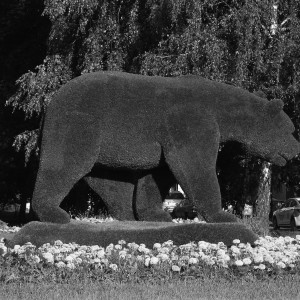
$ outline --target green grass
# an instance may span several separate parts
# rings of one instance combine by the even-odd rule
[[[218,277],[214,278],[185,280],[175,280],[167,282],[157,283],[107,283],[91,281],[71,283],[72,284],[29,284],[21,284],[13,283],[0,285],[1,294],[0,299],[17,300],[32,300],[37,299],[42,300],[55,299],[65,300],[70,299],[75,300],[84,299],[88,300],[109,299],[122,299],[126,300],[145,299],[159,299],[163,300],[168,299],[228,299],[232,300],[237,299],[291,299],[296,300],[300,298],[300,274],[293,274],[275,278],[261,280],[257,279],[236,279],[232,281]]]

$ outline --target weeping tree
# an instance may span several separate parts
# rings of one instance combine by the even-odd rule
[[[299,102],[297,98],[299,91],[299,15],[300,4],[295,1],[265,1],[179,1],[170,3],[172,14],[172,32],[167,32],[157,47],[150,52],[145,54],[141,70],[143,74],[152,75],[173,76],[185,74],[198,74],[211,79],[233,84],[251,91],[262,91],[268,99],[277,98],[284,100],[287,106],[292,106],[292,111],[288,110],[289,114],[293,119],[299,133]],[[271,165],[246,154],[239,162],[244,165],[244,202],[249,194],[257,216],[265,221],[264,227],[268,228],[268,219],[270,204]],[[182,25],[182,15],[186,17],[186,24]],[[253,186],[253,177],[256,177],[256,186]],[[273,176],[278,176],[278,170]],[[228,186],[222,185],[223,190]]]
[[[41,124],[47,106],[60,86],[80,74],[101,70],[119,70],[147,75],[174,76],[189,74],[200,75],[210,79],[235,85],[251,91],[262,91],[268,99],[281,98],[286,104],[287,111],[296,124],[299,133],[299,95],[300,4],[297,0],[283,1],[266,0],[262,1],[249,0],[245,1],[233,0],[126,0],[45,0],[44,16],[50,19],[52,26],[48,41],[48,51],[43,63],[19,78],[17,82],[17,92],[7,101],[7,105],[24,112],[26,118],[36,118]],[[258,209],[259,214],[266,216],[269,203],[269,182],[271,167],[262,161],[258,162],[247,154],[241,159],[246,183],[250,176],[260,177],[261,186],[257,187],[258,195],[253,196],[253,204],[264,209]],[[24,149],[26,162],[34,155],[38,155],[38,141],[41,131],[41,126],[34,130],[30,130],[20,133],[16,138],[14,144],[17,150]],[[244,195],[250,194],[249,184],[245,184]]]

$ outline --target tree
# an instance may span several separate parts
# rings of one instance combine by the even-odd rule
[[[0,129],[1,134],[0,147],[0,187],[1,195],[0,204],[4,204],[10,201],[19,199],[20,194],[24,199],[30,197],[33,184],[33,180],[30,172],[24,168],[24,160],[23,153],[16,153],[12,147],[15,136],[26,129],[28,130],[33,129],[38,125],[32,120],[24,121],[24,117],[21,111],[12,115],[12,111],[11,107],[5,107],[5,101],[16,91],[15,80],[28,70],[32,68],[41,62],[45,54],[46,46],[46,39],[50,26],[50,22],[45,18],[41,17],[43,7],[43,3],[38,0],[2,0],[0,4],[0,62],[1,66],[0,73]]]
[[[51,21],[52,26],[48,41],[48,50],[44,62],[34,70],[24,74],[17,80],[18,90],[6,103],[12,107],[24,111],[27,118],[41,121],[47,106],[60,86],[72,78],[83,73],[101,70],[119,70],[150,75],[173,76],[185,74],[196,74],[215,80],[232,84],[253,91],[263,91],[268,99],[280,98],[285,101],[287,111],[295,122],[299,134],[299,72],[300,2],[295,0],[285,1],[266,0],[262,1],[249,0],[245,1],[231,0],[132,0],[128,1],[118,0],[68,0],[64,1],[54,0],[46,0],[43,15]],[[15,142],[16,149],[24,148],[27,162],[32,153],[38,153],[38,139],[40,132],[40,126],[33,130],[27,130],[17,136]],[[249,168],[255,171],[255,177],[259,177],[265,166],[260,160],[257,164],[250,156],[240,155],[244,172],[250,175]],[[245,197],[249,184],[244,184],[245,188],[240,197]],[[246,183],[253,180],[246,177]]]

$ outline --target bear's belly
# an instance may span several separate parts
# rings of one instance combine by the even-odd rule
[[[162,150],[160,144],[156,142],[150,143],[141,143],[141,141],[124,141],[123,139],[123,143],[117,142],[113,142],[101,144],[98,157],[95,166],[126,169],[133,170],[146,170],[154,168],[159,166],[161,158]]]

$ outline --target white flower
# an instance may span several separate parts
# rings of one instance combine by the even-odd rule
[[[143,256],[139,255],[137,255],[136,258],[137,261],[143,261]]]
[[[60,250],[56,248],[55,247],[52,251],[53,254],[60,254]]]
[[[44,259],[45,259],[47,263],[49,263],[53,264],[54,262],[54,257],[52,253],[46,252],[47,253],[43,253],[42,255]]]
[[[263,256],[258,254],[255,254],[253,257],[254,262],[257,263],[262,263],[264,260]]]
[[[81,251],[82,251],[86,252],[88,248],[86,245],[81,245],[83,246],[80,246],[78,250]],[[92,245],[92,247],[93,247],[93,246]]]
[[[216,254],[216,255],[221,257],[225,255],[226,255],[226,251],[222,249],[219,249]]]
[[[161,259],[163,261],[165,261],[169,259],[169,255],[168,255],[164,253],[161,253],[156,256]]]
[[[225,248],[226,249],[227,248],[225,244],[222,242],[218,242],[218,244],[217,244],[220,249]]]
[[[147,254],[151,251],[147,248],[146,248],[145,244],[140,244],[139,248],[138,246],[138,251],[143,253]]]
[[[115,271],[119,268],[118,267],[116,264],[111,264],[110,263],[109,268]]]
[[[191,251],[190,255],[193,257],[199,257],[200,256],[199,252]]]
[[[246,265],[250,265],[252,262],[250,258],[248,257],[247,257],[243,259],[243,264]]]
[[[111,252],[114,248],[114,246],[112,243],[108,245],[105,250],[107,251],[105,252],[111,253]]]
[[[91,251],[92,252],[97,251],[101,248],[97,245],[94,245],[90,247]]]
[[[100,264],[101,261],[100,258],[96,258],[92,260],[92,263],[96,264]]]
[[[66,264],[64,262],[60,261],[55,264],[58,268],[62,268],[66,266]]]
[[[198,259],[194,257],[191,257],[189,260],[189,264],[197,264],[198,263]]]
[[[280,261],[280,262],[277,263],[277,266],[280,268],[285,268],[286,267],[285,263],[284,263]]]
[[[66,263],[67,262],[73,262],[73,260],[77,257],[73,254],[71,254],[69,255],[65,258]]]
[[[172,265],[172,271],[176,272],[180,272],[180,267],[176,265]]]
[[[71,269],[75,269],[75,264],[72,262],[68,262],[66,266],[67,266],[67,268]]]
[[[121,250],[119,253],[119,257],[123,259],[127,258],[126,257],[127,252],[125,250]]]
[[[63,244],[64,243],[60,240],[58,240],[54,242],[54,245],[57,246],[62,246]]]
[[[285,242],[287,243],[291,243],[294,239],[293,238],[289,236],[285,236],[284,239]]]
[[[2,243],[0,243],[0,255],[4,256],[7,252],[7,247]]]
[[[17,252],[20,248],[22,246],[18,245],[15,245],[13,249],[14,252]]]
[[[38,257],[40,256],[34,255],[33,255],[30,257],[33,262],[37,264],[42,260]]]
[[[162,247],[158,249],[159,253],[164,253],[168,254],[170,251],[171,250],[167,247]]]
[[[74,262],[79,265],[80,264],[82,263],[82,259],[78,257],[76,258],[75,258]]]
[[[116,244],[118,245],[115,245],[115,249],[120,250],[122,249],[122,246],[120,244]]]
[[[199,241],[198,244],[198,248],[201,249],[206,250],[208,248],[209,244],[208,242],[203,241]]]
[[[151,265],[156,265],[159,261],[160,260],[156,257],[151,257],[150,262]]]
[[[69,252],[70,249],[67,247],[63,246],[60,250],[61,253],[68,252]]]
[[[240,240],[238,239],[234,239],[233,242],[233,244],[239,244],[240,242]]]
[[[218,245],[214,243],[210,243],[212,244],[209,244],[209,249],[216,250],[218,249]]]
[[[224,262],[230,261],[230,256],[226,254],[226,255],[223,256],[218,259],[225,261]]]
[[[169,247],[173,246],[173,241],[171,240],[169,240],[165,242],[162,244],[162,247]]]
[[[236,255],[240,254],[241,253],[240,249],[236,246],[232,245],[234,246],[230,246],[232,247],[230,248],[233,254]]]
[[[102,250],[99,250],[96,252],[96,256],[100,258],[104,258],[105,257],[105,253],[104,249],[100,249]]]
[[[259,264],[258,266],[254,266],[254,269],[258,269],[263,270],[267,267],[263,264]]]
[[[138,249],[139,247],[139,245],[135,243],[128,243],[127,245],[129,249],[134,250],[134,251]]]
[[[159,249],[163,246],[159,243],[155,243],[153,246],[154,249]]]
[[[272,256],[268,255],[266,256],[265,256],[264,260],[269,263],[272,264],[274,263],[274,258]]]
[[[145,266],[147,266],[148,267],[150,263],[150,259],[151,261],[150,257],[146,257],[145,259],[145,263],[144,261]]]
[[[237,260],[236,262],[235,260],[235,265],[238,266],[243,266],[244,264],[242,260]]]

